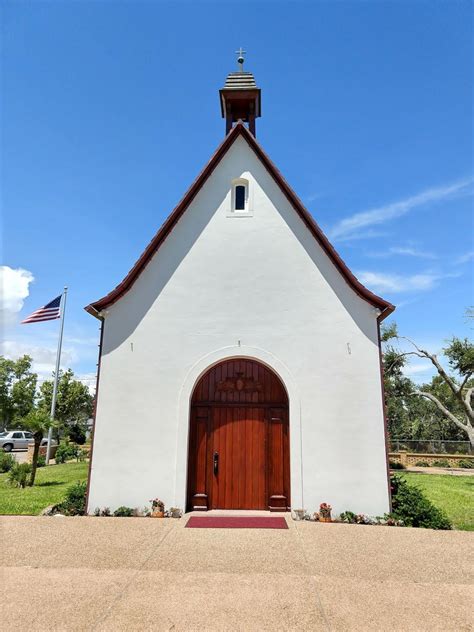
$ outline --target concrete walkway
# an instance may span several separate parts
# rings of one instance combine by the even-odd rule
[[[97,630],[101,631],[142,630],[270,630],[451,631],[462,632],[474,629],[473,610],[474,597],[473,580],[474,534],[463,532],[439,532],[413,529],[296,522],[289,520],[289,530],[242,530],[184,529],[186,519],[18,517],[1,517],[2,595],[1,602],[2,630]]]
[[[24,463],[28,461],[28,451],[26,450],[13,450],[11,453],[14,457],[17,462],[20,463]]]

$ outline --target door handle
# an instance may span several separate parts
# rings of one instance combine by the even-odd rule
[[[218,474],[219,456],[218,452],[214,452],[213,457],[213,467],[214,475],[216,475]]]

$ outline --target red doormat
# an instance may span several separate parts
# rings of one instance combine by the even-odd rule
[[[244,528],[257,529],[289,529],[285,518],[281,517],[236,516],[224,516],[202,517],[192,516],[185,526],[191,528]]]

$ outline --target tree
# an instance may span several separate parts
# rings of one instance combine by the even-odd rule
[[[2,427],[6,429],[9,425],[9,421],[12,415],[12,409],[11,390],[13,381],[14,369],[14,362],[0,355],[0,411]]]
[[[392,375],[403,367],[405,360],[408,356],[414,356],[424,359],[429,360],[436,370],[438,375],[432,380],[432,384],[418,388],[413,385],[412,394],[429,400],[443,416],[469,437],[470,444],[474,447],[474,412],[472,406],[472,400],[474,392],[474,344],[466,338],[452,337],[443,351],[450,367],[451,373],[443,367],[437,356],[420,347],[409,338],[398,335],[395,324],[383,331],[383,339],[387,341],[393,338],[400,340],[406,340],[414,350],[406,352],[399,352],[391,346],[387,346],[385,365],[388,375]]]
[[[37,383],[37,374],[31,371],[32,360],[30,356],[25,355],[16,361],[15,368],[14,382],[12,386],[13,414],[15,419],[21,419],[27,415],[34,408],[36,395]]]
[[[52,421],[49,414],[45,411],[41,409],[34,409],[28,414],[23,421],[25,426],[32,432],[34,440],[34,448],[32,462],[32,469],[29,484],[31,487],[34,483],[36,474],[39,452],[42,439],[52,425]]]
[[[14,422],[21,425],[21,420],[34,408],[36,395],[37,383],[37,374],[31,371],[32,360],[30,356],[25,355],[14,361],[0,355],[0,417],[3,428],[7,428]]]
[[[88,389],[83,383],[75,379],[73,371],[70,368],[65,371],[60,373],[58,384],[58,389],[55,416],[55,421],[57,425],[65,429],[68,434],[76,426],[83,427],[87,419],[92,415],[93,405],[93,398]],[[52,395],[53,391],[53,380],[43,382],[40,388],[40,393],[39,406],[44,410],[49,412],[51,408]]]
[[[384,387],[389,436],[393,438],[411,438],[412,433],[411,430],[413,417],[410,410],[412,401],[411,395],[414,386],[411,380],[403,374],[403,369],[405,362],[397,357],[396,351],[390,346],[385,352],[383,356],[384,364]]]
[[[68,428],[69,440],[77,444],[82,445],[86,442],[87,434],[87,425],[84,421],[84,423],[77,423],[72,425]]]

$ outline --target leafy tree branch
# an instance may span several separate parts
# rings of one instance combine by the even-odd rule
[[[434,404],[439,412],[459,429],[468,436],[470,442],[474,447],[474,415],[472,405],[472,399],[474,392],[473,376],[474,372],[474,345],[470,340],[453,337],[443,351],[445,357],[448,361],[451,371],[446,370],[436,355],[422,348],[409,338],[398,334],[396,325],[392,324],[383,331],[382,339],[386,344],[384,355],[384,363],[386,374],[386,379],[403,381],[403,370],[407,357],[414,356],[427,360],[433,365],[437,373],[431,384],[418,389],[409,379],[405,386],[405,395],[419,396]],[[391,340],[405,340],[414,348],[410,351],[400,351],[390,344]],[[411,385],[411,393],[407,392]]]

